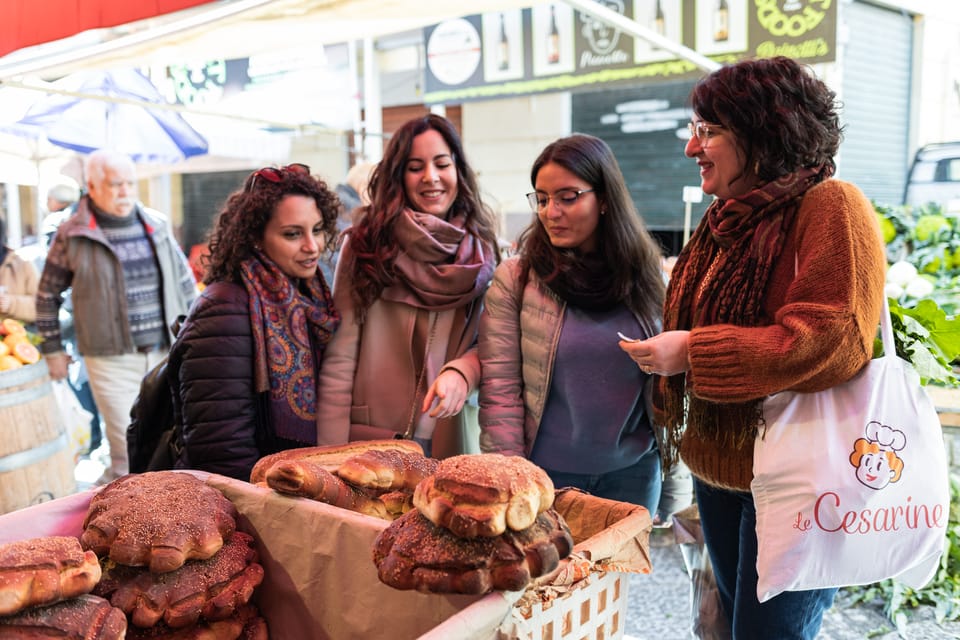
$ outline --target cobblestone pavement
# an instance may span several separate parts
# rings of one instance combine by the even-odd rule
[[[648,575],[630,575],[627,594],[628,602],[624,640],[685,640],[694,638],[690,631],[690,581],[685,569],[679,545],[674,544],[664,545],[655,533],[651,546],[653,572]],[[843,607],[842,591],[833,608],[825,614],[818,640],[903,640],[878,606],[861,605],[852,607]],[[932,610],[928,608],[912,612],[905,640],[960,640],[960,622],[939,625],[935,622]]]

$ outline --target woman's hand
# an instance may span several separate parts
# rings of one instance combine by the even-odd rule
[[[673,375],[684,372],[689,369],[688,355],[688,345],[689,331],[668,331],[642,341],[630,341],[620,340],[619,345],[638,365],[643,372],[666,376]]]
[[[429,417],[438,418],[444,418],[456,415],[461,411],[468,394],[468,386],[465,377],[454,369],[446,369],[440,373],[428,390],[425,396],[422,407],[423,412],[430,410]]]

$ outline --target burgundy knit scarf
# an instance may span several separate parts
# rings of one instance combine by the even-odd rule
[[[324,351],[341,319],[334,307],[331,294],[324,279],[317,275],[304,282],[304,292],[271,260],[261,252],[255,251],[255,256],[241,264],[241,280],[248,293],[254,348],[254,384],[258,394],[269,390],[269,416],[265,417],[278,437],[308,444],[316,444],[316,377]]]
[[[761,186],[738,198],[714,201],[680,255],[672,272],[664,306],[664,331],[685,330],[721,323],[755,327],[761,322],[763,302],[772,268],[783,248],[787,232],[791,227],[805,192],[811,187],[832,175],[832,167],[826,166],[798,170]],[[688,391],[685,373],[660,379],[659,386],[672,455],[677,452],[683,426],[708,439],[740,444],[755,438],[762,419],[761,400],[744,403],[714,403],[698,398]],[[742,430],[730,430],[731,425],[744,425]]]

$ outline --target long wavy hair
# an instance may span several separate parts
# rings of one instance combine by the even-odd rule
[[[837,95],[808,68],[787,57],[775,57],[767,59],[748,60],[722,67],[701,79],[692,90],[690,100],[693,111],[706,122],[720,124],[732,132],[745,159],[745,167],[752,167],[764,183],[799,169],[826,166],[835,169],[834,159],[842,139],[842,128],[839,122]]]
[[[414,138],[428,130],[438,131],[450,149],[457,173],[457,196],[446,218],[462,213],[466,217],[465,230],[482,240],[499,261],[496,217],[487,205],[482,201],[475,173],[468,164],[459,135],[450,121],[436,114],[429,114],[406,121],[392,136],[381,160],[372,173],[368,186],[370,201],[362,210],[357,221],[349,232],[353,260],[350,266],[354,300],[357,310],[357,317],[361,318],[385,288],[394,282],[395,274],[393,267],[399,248],[394,238],[394,227],[398,219],[411,204],[406,192],[404,178]]]
[[[336,235],[336,221],[340,206],[339,199],[323,180],[317,177],[283,168],[274,170],[279,178],[275,183],[253,172],[245,180],[242,188],[229,195],[208,238],[209,255],[201,259],[204,270],[203,284],[219,281],[240,282],[240,265],[253,255],[253,248],[263,240],[266,225],[273,215],[277,205],[286,195],[302,195],[313,199],[321,213],[326,244],[325,251],[329,251]]]
[[[614,294],[634,312],[646,318],[661,317],[665,288],[660,247],[648,231],[634,205],[620,168],[611,149],[602,139],[584,134],[575,134],[558,140],[545,147],[533,164],[530,175],[531,185],[535,187],[538,173],[548,163],[559,165],[589,184],[607,213],[599,217],[597,229],[597,254],[602,257],[613,276]],[[521,277],[524,281],[532,264],[558,264],[570,259],[570,250],[557,248],[552,243],[538,216],[534,214],[532,223],[521,233],[518,242],[520,255]]]

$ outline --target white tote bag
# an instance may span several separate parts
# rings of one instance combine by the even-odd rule
[[[782,392],[769,397],[763,405],[766,429],[755,442],[752,490],[756,506],[758,547],[758,597],[761,603],[784,591],[868,584],[892,577],[913,588],[921,588],[935,575],[943,549],[949,512],[948,468],[941,426],[934,405],[920,384],[919,376],[909,363],[896,356],[889,307],[885,298],[881,328],[885,356],[874,359],[850,381],[817,393]]]

